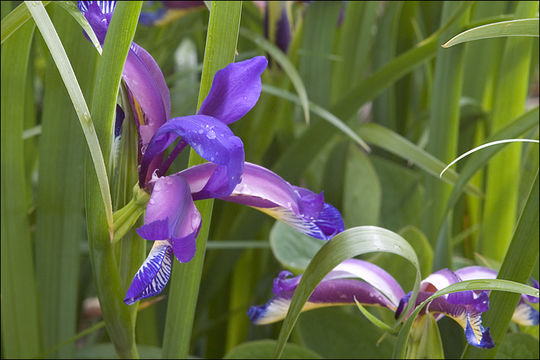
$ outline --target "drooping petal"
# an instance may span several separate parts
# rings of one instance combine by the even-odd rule
[[[535,326],[539,324],[539,311],[534,308],[522,300],[520,300],[514,312],[511,320],[520,325],[525,326]]]
[[[110,22],[116,5],[116,1],[78,1],[78,8],[85,17],[92,28],[101,45],[103,45]]]
[[[494,344],[489,332],[489,328],[484,329],[482,325],[481,315],[483,311],[478,311],[478,307],[474,305],[469,305],[465,303],[451,303],[444,296],[440,296],[431,301],[427,306],[427,311],[434,314],[448,316],[458,323],[464,330],[466,339],[471,345],[482,348],[492,348]],[[420,291],[417,298],[416,307],[434,293],[431,292]],[[406,306],[407,297],[404,297],[404,302],[399,307],[398,311]],[[487,302],[487,296],[486,292],[481,292],[479,296],[483,297]],[[426,312],[426,307],[420,311],[420,316]]]
[[[232,133],[228,126],[213,117],[202,115],[194,115],[184,117],[174,118],[170,120],[157,131],[145,152],[141,167],[141,172],[146,172],[150,161],[158,154],[164,151],[177,137],[181,136],[183,141],[187,142],[200,156],[218,165],[214,168],[203,189],[210,197],[216,197],[229,195],[241,179],[244,161],[244,153],[242,141]]]
[[[304,311],[321,307],[347,305],[355,304],[355,298],[360,304],[380,306],[394,309],[397,303],[385,296],[390,294],[392,298],[403,295],[403,291],[397,282],[387,272],[375,265],[361,260],[351,259],[339,265],[330,272],[317,286],[302,309]],[[300,282],[301,276],[293,277],[291,273],[283,270],[274,281],[273,289],[274,297],[264,305],[250,307],[248,315],[254,324],[267,324],[284,319],[286,315],[296,288]]]
[[[306,189],[292,186],[278,175],[265,168],[245,161],[241,181],[228,196],[218,196],[219,199],[238,203],[252,207],[290,225],[296,229],[308,235],[325,240],[329,240],[336,234],[344,230],[344,224],[339,211],[329,204],[325,203],[322,194],[316,194]],[[216,165],[208,163],[189,168],[177,174],[184,177],[189,184],[195,200],[205,199],[213,196],[206,191],[208,179],[215,169]]]
[[[227,124],[237,121],[253,108],[259,98],[261,90],[261,75],[266,68],[268,62],[264,56],[258,56],[251,59],[236,63],[231,63],[223,69],[218,71],[214,77],[211,89],[201,106],[198,114],[211,116]]]
[[[136,230],[139,235],[144,238],[150,240],[167,240],[171,246],[176,258],[181,262],[189,262],[195,253],[195,241],[199,231],[201,223],[201,217],[193,202],[188,185],[183,178],[175,176],[169,176],[153,179],[154,187],[146,210],[145,219],[145,224]]]
[[[153,246],[147,258],[135,275],[125,297],[124,302],[129,305],[134,303],[139,300],[159,294],[165,287],[169,279],[171,271],[172,248],[167,241],[156,241]]]

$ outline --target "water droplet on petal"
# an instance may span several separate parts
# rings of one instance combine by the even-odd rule
[[[149,202],[150,206],[151,205],[155,204],[155,200],[154,199],[150,199]]]
[[[216,135],[214,131],[213,130],[209,130],[206,135],[208,139],[215,139],[216,137]]]
[[[199,134],[203,134],[204,131],[201,129],[199,129],[198,132]]]

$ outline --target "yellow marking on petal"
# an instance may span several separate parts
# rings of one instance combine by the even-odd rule
[[[140,105],[136,99],[135,97],[132,97],[135,109],[136,115],[137,118],[140,125],[145,125],[146,123],[144,114]]]

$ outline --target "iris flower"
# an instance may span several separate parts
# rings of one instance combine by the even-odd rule
[[[215,198],[247,205],[285,222],[308,235],[327,240],[345,228],[339,210],[324,202],[323,194],[316,194],[307,189],[291,185],[276,174],[262,167],[244,162],[243,142],[232,133],[228,125],[242,118],[257,103],[261,90],[261,75],[267,66],[267,59],[261,56],[229,65],[216,73],[209,93],[196,115],[170,118],[170,98],[161,71],[149,54],[136,44],[132,44],[123,73],[124,78],[139,131],[139,186],[151,194],[145,213],[145,224],[136,230],[141,237],[155,242],[147,258],[135,275],[124,301],[129,304],[160,293],[166,285],[170,276],[173,255],[183,264],[193,258],[196,248],[196,240],[201,224],[201,217],[193,202],[202,199]],[[79,7],[103,43],[114,6],[107,2],[80,2]],[[173,160],[187,145],[191,146],[199,155],[210,162],[189,168],[173,175],[164,176]],[[176,139],[180,139],[167,159],[163,160],[163,153]]]
[[[394,278],[378,266],[362,260],[350,259],[342,263],[332,270],[317,286],[302,309],[304,311],[321,307],[355,304],[355,298],[360,304],[386,307],[394,311],[397,319],[405,308],[412,293],[405,295],[401,287]],[[489,291],[470,291],[454,293],[438,297],[431,301],[426,308],[421,311],[419,316],[425,315],[426,310],[434,315],[437,321],[445,315],[451,318],[464,328],[467,341],[474,346],[482,348],[492,348],[494,344],[488,329],[484,329],[481,322],[481,314],[489,308]],[[273,291],[274,295],[266,304],[250,307],[247,314],[255,325],[272,323],[284,319],[288,311],[294,292],[300,281],[302,275],[293,277],[289,271],[282,271],[274,281]],[[420,304],[435,292],[457,282],[476,279],[496,279],[497,271],[478,266],[469,266],[453,272],[447,269],[440,270],[432,274],[421,282],[416,305]],[[538,325],[539,312],[527,303],[537,303],[539,298],[523,295],[511,320],[522,325]],[[538,283],[533,280],[533,285],[538,288]]]

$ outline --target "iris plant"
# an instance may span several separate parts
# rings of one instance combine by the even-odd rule
[[[197,200],[215,198],[247,205],[288,223],[300,231],[326,241],[345,228],[339,210],[324,202],[323,194],[316,194],[307,189],[291,185],[276,174],[260,166],[244,162],[243,142],[232,133],[228,125],[242,118],[257,103],[261,90],[261,75],[267,65],[267,59],[261,56],[229,65],[216,73],[211,89],[196,115],[170,118],[170,102],[169,93],[160,69],[150,55],[140,47],[133,43],[125,65],[123,76],[138,129],[139,139],[139,186],[151,195],[145,212],[145,224],[136,230],[141,237],[155,242],[147,258],[135,275],[124,301],[129,304],[160,293],[166,285],[170,276],[173,254],[183,264],[193,258],[196,248],[196,240],[201,224],[201,217],[193,202]],[[103,43],[115,4],[89,1],[79,3],[79,7]],[[210,163],[195,166],[169,176],[165,175],[174,158],[188,145]],[[163,160],[163,153],[176,139],[180,139],[167,158]]]
[[[355,304],[355,299],[359,304],[385,307],[394,311],[397,319],[405,308],[412,293],[406,295],[395,279],[384,270],[373,264],[362,260],[350,259],[342,263],[332,270],[317,286],[302,309],[304,311],[321,307]],[[490,348],[494,346],[489,330],[482,327],[481,314],[489,309],[489,292],[469,290],[437,297],[420,312],[419,318],[429,312],[438,320],[444,316],[452,317],[465,331],[466,339],[471,345],[482,348]],[[289,271],[282,271],[274,281],[273,288],[274,295],[266,304],[250,307],[247,314],[255,325],[272,323],[284,319],[288,311],[294,292],[300,281],[302,276],[293,276]],[[453,272],[445,268],[432,274],[421,282],[419,294],[416,301],[417,306],[435,292],[457,282],[476,279],[495,279],[498,272],[479,266],[469,266]],[[537,303],[539,298],[523,295],[511,319],[521,325],[538,325],[539,313],[528,303]],[[533,285],[538,289],[538,283],[533,279]],[[418,318],[415,323],[420,323]]]

